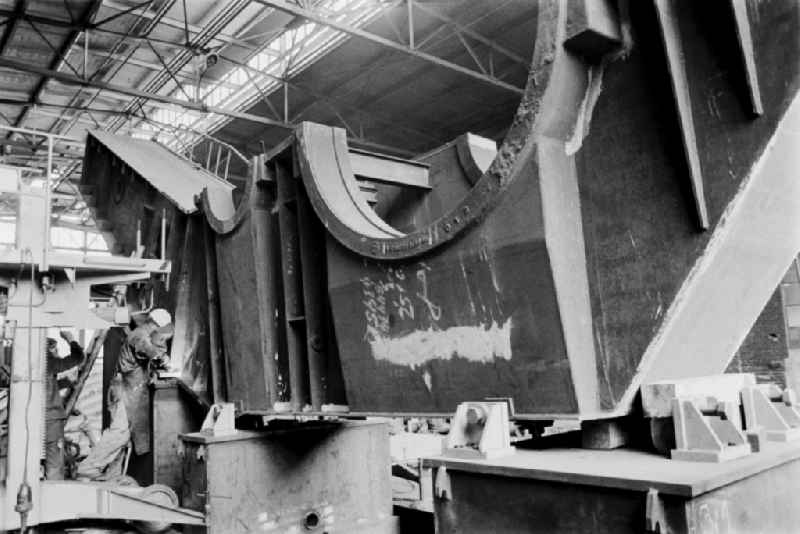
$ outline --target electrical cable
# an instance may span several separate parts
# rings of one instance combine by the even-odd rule
[[[31,399],[33,396],[33,288],[36,287],[36,283],[33,260],[33,253],[28,248],[28,257],[31,267],[31,287],[28,293],[28,397],[25,401],[25,453],[27,454],[30,444],[31,434],[29,421],[31,408]],[[26,462],[22,472],[22,480],[28,482],[28,462]]]
[[[32,365],[33,359],[32,349],[33,327],[33,292],[35,285],[35,279],[34,266],[31,249],[26,249],[30,263],[30,282],[31,284],[29,292],[28,313],[28,345],[27,358],[28,386],[25,413],[25,451],[28,455],[30,440],[30,429],[29,424],[30,406],[32,401],[33,381]],[[23,468],[23,482],[28,483],[28,462],[27,458]]]
[[[27,397],[24,415],[25,440],[23,472],[22,481],[17,493],[17,501],[15,509],[20,515],[20,533],[24,534],[27,530],[26,520],[28,514],[33,507],[32,498],[32,492],[29,481],[28,459],[30,446],[30,425],[29,421],[34,383],[32,370],[33,356],[32,344],[33,338],[33,293],[35,286],[35,266],[32,251],[28,248],[23,251],[23,259],[26,255],[30,266],[30,281],[28,309],[28,336],[27,359]]]
[[[20,270],[16,278],[13,279],[14,289],[13,293],[9,292],[8,299],[8,307],[19,307],[19,304],[13,304],[11,301],[16,294],[18,289],[18,281],[21,277],[24,269],[25,263],[29,263],[33,270],[34,262],[33,264],[32,252],[27,248],[22,251],[21,260],[21,265]],[[24,306],[28,307],[37,308],[46,304],[48,297],[46,289],[42,291],[43,296],[41,301],[35,304],[32,303],[32,291],[29,297],[29,303]],[[28,261],[24,260],[27,256]]]

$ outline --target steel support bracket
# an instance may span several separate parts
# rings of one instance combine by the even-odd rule
[[[464,458],[491,458],[513,453],[515,449],[511,446],[510,437],[509,402],[505,400],[501,402],[466,402],[459,404],[455,415],[452,420],[446,443],[445,455]]]
[[[800,439],[800,413],[797,409],[796,397],[793,391],[788,389],[783,391],[773,385],[759,385],[745,388],[741,392],[746,427],[748,431],[754,431],[763,430],[768,441],[785,442],[794,441]]]
[[[201,431],[216,436],[229,435],[236,432],[235,423],[235,407],[233,403],[219,403],[211,406],[208,413],[205,418],[201,427]]]
[[[719,462],[737,458],[751,453],[752,450],[743,432],[725,415],[730,407],[722,406],[709,415],[704,414],[693,401],[675,397],[672,401],[675,432],[676,448],[671,451],[671,458],[676,460],[710,462]]]

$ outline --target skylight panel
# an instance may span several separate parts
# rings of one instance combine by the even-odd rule
[[[232,110],[239,110],[251,106],[265,94],[270,95],[284,86],[278,79],[292,77],[347,39],[347,35],[336,30],[307,21],[294,28],[286,30],[265,44],[262,51],[256,53],[245,62],[249,70],[239,66],[235,67],[216,82],[201,89],[201,101],[207,105]],[[185,110],[180,111],[158,108],[152,114],[153,122],[171,125],[180,129],[181,133],[145,122],[141,125],[143,129],[153,131],[156,139],[172,149],[192,147],[202,140],[202,134],[217,131],[232,118],[211,113],[200,114]],[[386,9],[387,4],[370,0],[328,0],[315,8],[333,19],[356,27],[364,25]],[[180,89],[174,89],[172,96],[183,100],[187,98]],[[194,88],[183,87],[189,94],[193,94]]]

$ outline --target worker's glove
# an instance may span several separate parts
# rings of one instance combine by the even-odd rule
[[[65,340],[68,344],[71,344],[75,339],[72,333],[68,331],[64,330],[63,330],[59,333],[61,338]]]
[[[163,355],[152,360],[153,369],[157,371],[164,371],[169,369],[170,359],[168,355]]]

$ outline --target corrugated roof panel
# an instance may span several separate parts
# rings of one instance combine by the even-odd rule
[[[104,131],[93,130],[88,133],[133,169],[185,213],[194,213],[197,209],[193,198],[206,187],[232,191],[234,186],[169,150],[163,146],[153,141],[112,134]]]

